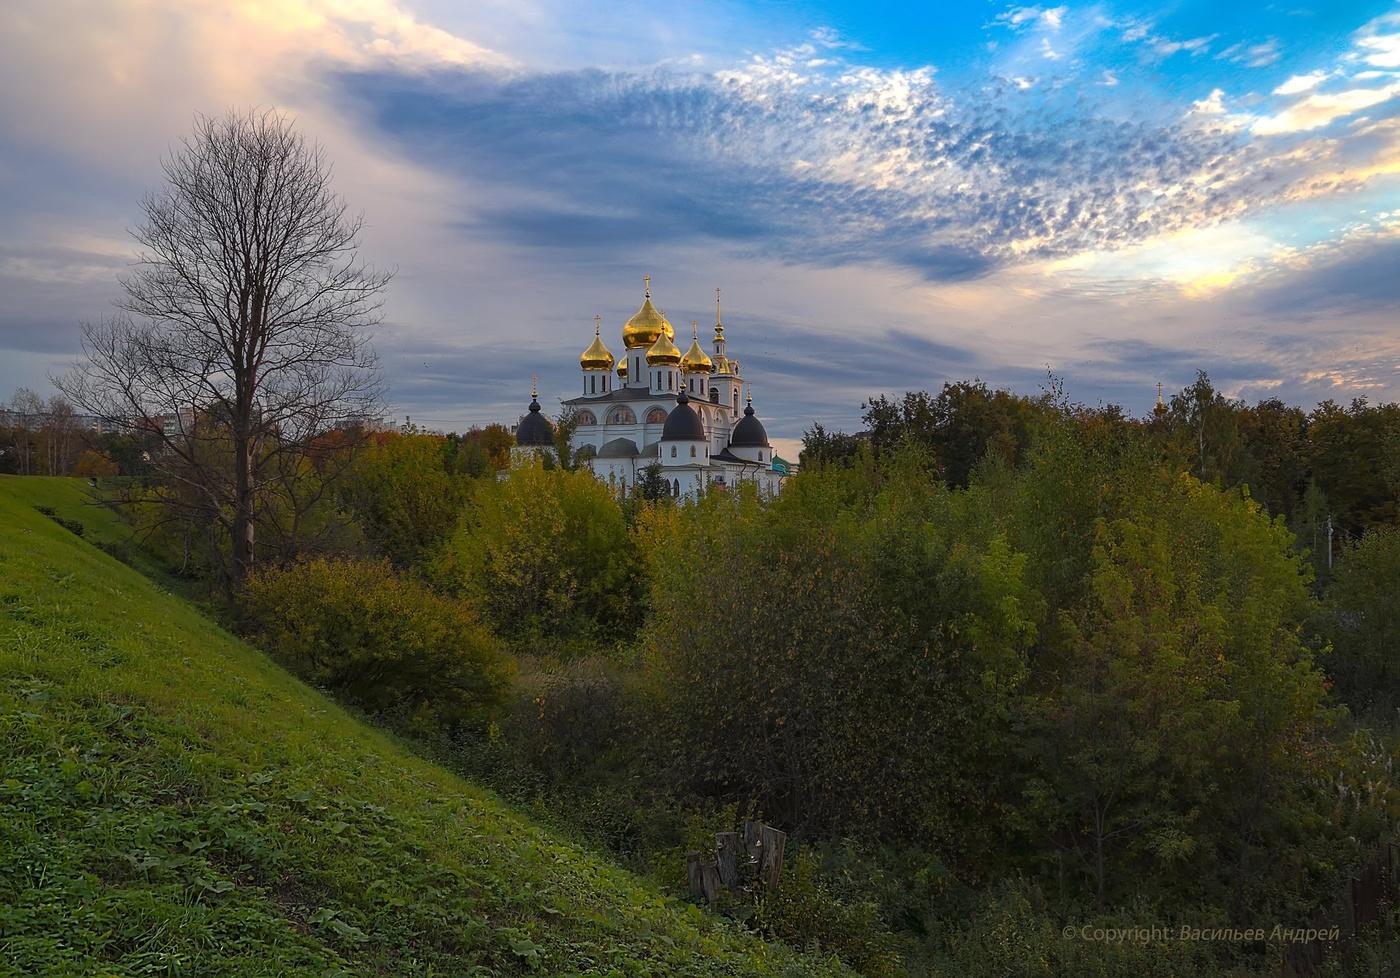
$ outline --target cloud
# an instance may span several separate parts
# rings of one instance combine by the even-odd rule
[[[1281,58],[1277,38],[1271,38],[1263,42],[1254,44],[1237,43],[1228,47],[1215,56],[1218,60],[1223,60],[1253,68],[1265,67],[1275,63]]]
[[[1377,18],[1366,25],[1358,32],[1357,45],[1362,60],[1373,68],[1388,69],[1400,69],[1400,14],[1391,14]]]
[[[1058,31],[1063,25],[1063,20],[1068,9],[1065,5],[1046,9],[1039,6],[1018,6],[1009,8],[996,16],[994,24],[1016,30],[1032,28],[1048,31]]]
[[[1273,90],[1273,95],[1294,95],[1313,90],[1328,77],[1328,72],[1318,70],[1302,75],[1293,75]]]
[[[1400,95],[1400,81],[1376,88],[1359,87],[1333,92],[1315,92],[1295,102],[1276,114],[1258,119],[1251,127],[1256,135],[1273,135],[1317,129],[1363,110],[1386,102]]]

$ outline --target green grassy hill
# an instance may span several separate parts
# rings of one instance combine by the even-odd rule
[[[666,898],[622,870],[552,837],[492,796],[418,757],[308,688],[184,603],[90,543],[119,544],[122,528],[109,513],[86,504],[80,481],[0,478],[0,975],[581,975],[654,976],[836,975],[838,968],[747,937],[699,910]],[[85,524],[83,539],[36,511],[35,503]]]

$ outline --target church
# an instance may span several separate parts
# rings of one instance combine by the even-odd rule
[[[683,353],[676,344],[674,327],[653,303],[648,275],[641,306],[622,328],[623,357],[617,360],[602,339],[600,317],[596,317],[593,341],[580,355],[581,394],[563,401],[575,421],[570,447],[574,458],[625,496],[654,464],[675,497],[696,498],[708,490],[750,482],[769,495],[779,490],[786,466],[776,458],[741,374],[739,358],[729,356],[720,307],[720,292],[716,289],[714,331],[710,354],[701,347],[695,322],[689,348]],[[554,431],[533,393],[528,412],[517,425],[515,459],[522,462],[554,451]]]

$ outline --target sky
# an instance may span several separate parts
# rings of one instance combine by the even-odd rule
[[[853,432],[868,397],[974,378],[1034,395],[1054,374],[1077,400],[1148,411],[1158,382],[1178,391],[1202,368],[1231,396],[1298,402],[1400,399],[1400,2],[1355,0],[1302,3],[879,3],[473,0],[9,0],[0,7],[0,401],[21,384],[42,392],[77,354],[80,323],[109,314],[134,247],[141,195],[159,186],[160,161],[200,114],[263,107],[285,112],[335,160],[335,188],[364,219],[363,256],[394,273],[376,343],[389,385],[390,415],[444,430],[517,418],[536,373],[547,410],[574,393],[596,313],[614,354],[649,273],[656,301],[685,338],[694,319],[709,338],[715,287],[723,287],[726,334],[775,443],[789,453],[812,422]]]

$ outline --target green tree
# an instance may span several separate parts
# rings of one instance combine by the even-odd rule
[[[1342,548],[1333,576],[1324,594],[1319,630],[1332,645],[1332,654],[1325,660],[1340,697],[1357,712],[1391,717],[1400,702],[1400,527],[1379,527],[1364,534],[1360,539]]]
[[[420,560],[453,531],[469,493],[470,479],[451,470],[451,446],[440,436],[419,433],[411,429],[404,433],[377,434],[355,459],[340,488],[340,498],[361,525],[366,537],[376,549],[402,567]]]
[[[440,550],[434,563],[435,579],[471,599],[499,635],[519,647],[547,640],[558,652],[565,642],[608,643],[628,639],[637,626],[640,613],[641,567],[626,521],[613,493],[587,470],[575,471],[529,466],[511,470],[507,479],[478,482],[462,521]]]

